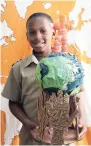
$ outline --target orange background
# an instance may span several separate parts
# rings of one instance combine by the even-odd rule
[[[14,33],[14,38],[15,36],[16,40],[15,42],[11,42],[11,37],[5,37],[6,42],[7,42],[10,44],[6,46],[4,44],[1,48],[1,55],[2,53],[1,60],[1,72],[2,74],[1,83],[5,83],[8,75],[12,64],[21,58],[22,58],[30,54],[31,52],[31,48],[28,43],[26,39],[26,21],[27,19],[32,13],[42,11],[40,12],[44,12],[50,15],[51,15],[54,20],[54,22],[57,22],[57,20],[60,16],[60,14],[57,15],[56,12],[57,10],[61,10],[61,15],[68,15],[70,11],[74,8],[75,4],[75,1],[43,1],[45,0],[38,1],[34,1],[32,5],[27,8],[25,19],[21,18],[18,13],[17,11],[14,3],[13,0],[11,1],[6,1],[6,6],[2,15],[1,19],[2,23],[5,18],[9,28],[11,28]],[[73,46],[69,46],[69,51],[77,55],[82,60],[87,63],[91,63],[91,58],[89,58],[87,57],[85,51],[83,55],[82,53],[81,55],[80,48],[78,52],[77,52],[76,48],[72,49],[70,48]],[[1,134],[1,143],[4,144],[4,136],[6,121],[6,117],[4,112],[2,110],[1,113]],[[91,128],[88,128],[88,130],[85,137],[82,141],[77,142],[77,146],[79,144],[90,145],[91,143]],[[48,2],[46,3],[51,2],[52,6],[49,10],[45,9],[44,8],[42,4]],[[19,143],[19,139],[17,135],[13,140],[11,145],[15,145]],[[82,21],[79,13],[79,20],[78,25],[76,29],[80,29],[82,24]],[[7,61],[7,62],[5,61],[6,59]]]

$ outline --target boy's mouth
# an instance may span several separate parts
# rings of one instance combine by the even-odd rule
[[[45,43],[45,41],[39,42],[41,41],[37,42],[33,42],[32,45],[35,47],[42,47]]]

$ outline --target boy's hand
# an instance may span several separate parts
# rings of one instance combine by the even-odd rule
[[[24,128],[28,131],[26,132],[31,133],[32,136],[35,137],[35,132],[34,132],[37,126],[35,123],[30,120],[26,120],[24,123]]]
[[[44,133],[42,141],[48,143],[52,144],[51,143],[51,142],[53,134],[53,128],[49,127],[46,127],[44,131]],[[39,129],[38,131],[39,127],[36,127],[36,129],[33,129],[31,132],[33,136],[35,139],[36,140],[40,140],[38,139],[42,140],[41,139],[39,135]]]
[[[87,129],[84,125],[82,121],[83,121],[80,117],[78,124],[79,128],[79,132],[78,139],[81,140],[84,136],[87,130]]]
[[[80,132],[78,136],[79,141],[80,140],[84,137],[87,130],[88,129],[84,126],[80,128],[79,126],[79,132]]]

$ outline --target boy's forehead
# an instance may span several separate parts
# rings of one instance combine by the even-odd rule
[[[49,20],[47,19],[49,18],[44,17],[40,16],[42,17],[37,17],[31,18],[29,21],[28,19],[27,28],[31,27],[35,27],[36,25],[36,27],[40,26],[43,27],[47,27],[48,26],[53,27],[53,23]]]

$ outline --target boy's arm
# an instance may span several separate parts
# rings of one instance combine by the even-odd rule
[[[20,103],[9,100],[9,106],[10,110],[15,117],[22,123],[28,132],[32,132],[30,131],[36,128],[36,124],[30,119],[29,119],[24,110]]]
[[[3,90],[1,94],[2,94],[2,96],[8,99],[9,99],[9,106],[10,110],[15,117],[20,121],[22,122],[22,123],[29,132],[30,132],[33,127],[37,127],[36,126],[28,117],[24,111],[24,110],[21,105],[20,103],[21,101],[21,90],[22,90],[20,85],[21,81],[20,80],[19,63],[15,63],[17,64],[13,65],[10,72],[7,80]]]
[[[84,123],[83,119],[84,121],[83,116],[84,112],[83,114],[83,108],[85,108],[81,105],[83,105],[82,101],[83,103],[83,99],[81,98],[84,98],[84,87],[82,86],[79,94],[78,95],[79,99],[80,98],[78,106],[79,114],[79,118],[78,125],[79,123],[78,127],[79,125],[79,129],[82,129],[78,132],[80,132],[79,135],[79,139],[82,139],[84,136],[87,130],[87,128],[84,124]]]

